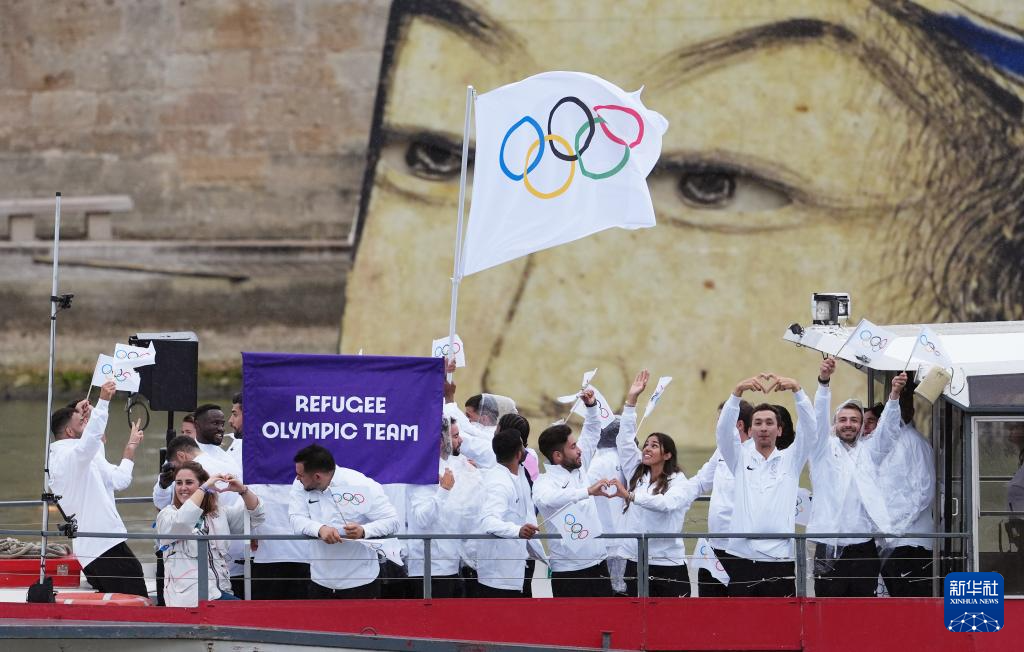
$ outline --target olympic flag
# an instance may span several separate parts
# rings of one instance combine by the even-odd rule
[[[847,341],[839,350],[836,355],[848,348],[852,350],[853,357],[862,364],[870,363],[872,358],[882,354],[896,337],[893,333],[873,323],[866,319],[862,319]]]
[[[646,180],[660,156],[662,137],[669,123],[663,116],[643,106],[639,91],[628,93],[597,76],[575,72],[546,72],[478,96],[476,103],[476,150],[470,218],[463,246],[462,275],[472,274],[534,252],[576,240],[613,227],[636,229],[655,226],[655,216]]]
[[[603,528],[592,496],[585,499],[571,504],[551,517],[551,523],[556,524],[559,533],[565,546],[574,551],[583,546],[586,542],[594,540],[603,534]]]
[[[911,359],[916,359],[925,363],[939,366],[943,368],[950,368],[954,366],[944,343],[936,333],[926,326],[922,326],[921,331],[915,341],[911,354]]]

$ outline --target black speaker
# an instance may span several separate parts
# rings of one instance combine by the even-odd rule
[[[138,368],[140,376],[140,393],[148,399],[151,411],[190,412],[196,408],[197,402],[198,351],[199,343],[196,334],[192,332],[168,332],[164,333],[139,333],[129,338],[129,343],[135,346],[147,347],[152,343],[156,352],[156,364]]]

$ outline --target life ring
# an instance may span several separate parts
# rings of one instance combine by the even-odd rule
[[[151,599],[132,594],[114,593],[106,593],[64,592],[56,593],[55,602],[59,604],[71,605],[78,604],[84,605],[121,606],[152,606]]]

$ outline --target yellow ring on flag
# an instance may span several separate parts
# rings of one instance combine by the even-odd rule
[[[529,162],[535,150],[541,146],[541,141],[537,140],[532,143],[526,154],[526,162],[524,166],[523,181],[527,190],[536,197],[543,199],[551,199],[559,196],[568,190],[573,180],[576,167],[576,160],[570,161],[570,173],[568,178],[562,186],[552,192],[546,193],[540,192],[529,182],[526,170],[529,166]],[[544,137],[544,142],[553,141],[563,146],[570,156],[574,155],[572,148],[568,141],[561,136],[555,134],[551,134]]]

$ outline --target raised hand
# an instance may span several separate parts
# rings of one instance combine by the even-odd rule
[[[595,392],[592,387],[588,387],[581,392],[580,396],[585,406],[589,407],[593,407],[596,403]]]
[[[831,375],[835,372],[836,366],[836,361],[834,357],[827,357],[822,362],[820,366],[818,380],[820,384],[826,384],[829,382]]]
[[[742,397],[743,393],[747,391],[764,391],[764,387],[761,382],[763,374],[762,375],[751,377],[743,380],[738,383],[734,389],[733,395],[737,397]]]
[[[230,474],[225,474],[220,477],[228,486],[222,491],[229,491],[239,493],[241,493],[246,489],[240,478],[238,478]]]
[[[603,496],[608,497],[608,493],[605,493],[605,488],[613,485],[612,481],[608,479],[600,479],[591,485],[588,489],[588,494],[591,496]]]
[[[647,369],[642,369],[636,376],[627,393],[626,405],[631,406],[635,406],[639,396],[645,389],[651,375]]]
[[[142,443],[144,436],[144,431],[140,428],[141,422],[141,418],[135,421],[132,425],[129,439],[127,445],[134,448]]]
[[[100,399],[110,401],[116,393],[116,383],[112,380],[107,380],[101,387],[99,397]]]
[[[907,383],[908,379],[906,372],[902,372],[893,378],[891,385],[890,400],[898,400],[903,390]]]
[[[784,377],[778,377],[777,382],[773,391],[793,391],[794,393],[800,391],[801,387],[799,383],[795,379]]]
[[[447,491],[451,490],[455,483],[455,478],[450,468],[445,470],[444,474],[439,477],[439,484],[441,488]]]

